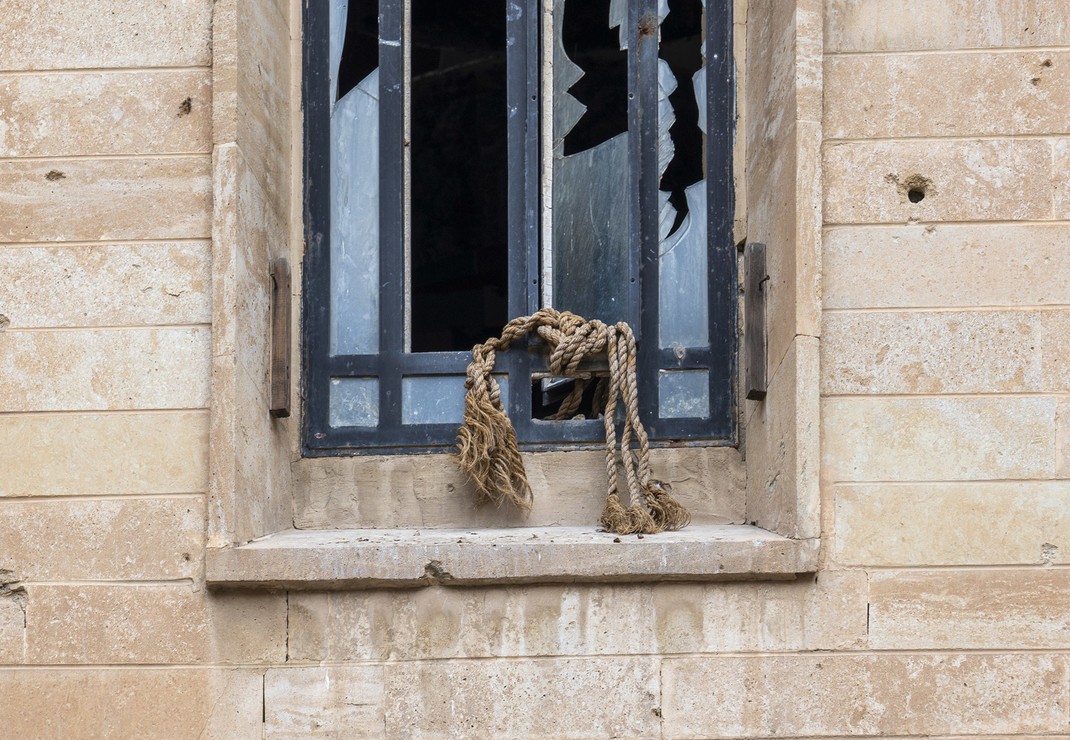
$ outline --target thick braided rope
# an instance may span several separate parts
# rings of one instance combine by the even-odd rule
[[[545,308],[530,316],[515,319],[505,326],[501,336],[474,347],[467,371],[464,419],[458,435],[459,463],[476,487],[481,500],[500,505],[506,500],[523,509],[531,509],[532,493],[518,448],[515,431],[505,412],[498,383],[492,376],[497,352],[534,331],[550,347],[550,370],[555,376],[581,379],[553,418],[570,418],[578,407],[583,390],[590,377],[577,369],[585,358],[606,354],[609,366],[608,384],[601,380],[595,392],[605,398],[603,418],[606,439],[607,499],[600,523],[607,530],[621,534],[648,533],[679,529],[691,521],[688,511],[672,497],[668,486],[651,478],[648,438],[639,417],[636,371],[636,342],[629,326],[622,322],[611,327],[597,320],[588,321],[574,314]],[[620,501],[620,472],[622,468],[630,505],[627,509]],[[618,402],[624,409],[624,423],[618,444],[616,422]],[[631,450],[633,436],[638,449]]]

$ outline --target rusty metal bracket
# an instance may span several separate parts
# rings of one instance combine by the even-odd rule
[[[744,320],[745,383],[747,400],[763,401],[767,392],[767,338],[766,307],[769,282],[766,260],[766,245],[759,243],[748,243],[744,250],[744,299],[745,303]]]
[[[291,352],[291,275],[289,263],[286,259],[280,258],[271,263],[270,274],[272,283],[271,304],[270,413],[273,418],[285,418],[290,416]]]

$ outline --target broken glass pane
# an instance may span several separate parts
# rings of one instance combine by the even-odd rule
[[[379,94],[377,60],[377,0],[332,0],[330,17],[331,31],[331,88],[335,96],[331,117],[331,230],[331,301],[330,350],[332,354],[372,354],[379,350]]]
[[[329,425],[336,428],[349,426],[366,427],[374,427],[378,425],[379,417],[379,393],[378,378],[332,378],[330,382],[329,415]]]
[[[565,0],[554,5],[552,194],[552,293],[549,302],[557,308],[611,323],[628,319],[630,163],[628,148],[628,65],[624,24],[626,5],[618,0]]]
[[[499,332],[508,319],[508,135],[506,10],[503,3],[489,3],[485,0],[411,0],[411,348],[413,352],[465,350]]]
[[[411,376],[402,378],[402,418],[404,424],[414,424],[441,423],[460,424],[463,418],[465,390],[465,376]],[[507,398],[508,390],[507,376],[495,374],[494,378],[499,383],[503,400]]]
[[[661,418],[709,418],[709,370],[673,370],[675,371],[659,371],[659,414]]]
[[[661,174],[659,227],[660,231],[659,296],[659,343],[661,347],[701,347],[709,344],[708,316],[704,307],[708,305],[706,184],[704,178],[705,118],[703,23],[703,3],[699,0],[668,0],[668,12],[662,24],[659,51],[659,166]]]

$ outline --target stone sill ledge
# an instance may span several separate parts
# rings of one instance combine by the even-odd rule
[[[209,587],[332,589],[566,582],[600,582],[751,580],[787,579],[817,570],[818,540],[792,540],[756,527],[743,525],[693,525],[680,532],[620,537],[588,527],[543,527],[473,530],[450,529],[286,530],[237,547],[211,548],[207,552],[206,576]]]

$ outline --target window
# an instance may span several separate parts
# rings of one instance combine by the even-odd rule
[[[463,408],[464,374],[471,346],[498,332],[507,321],[547,305],[608,322],[629,321],[638,337],[641,412],[652,441],[731,445],[735,439],[736,255],[731,233],[733,211],[731,156],[733,111],[730,0],[332,0],[305,4],[304,51],[306,252],[304,302],[305,453],[310,454],[430,450],[453,444]],[[605,433],[597,418],[550,421],[569,382],[548,377],[537,345],[499,355],[503,400],[523,445],[596,444]],[[586,417],[598,413],[588,397]]]

